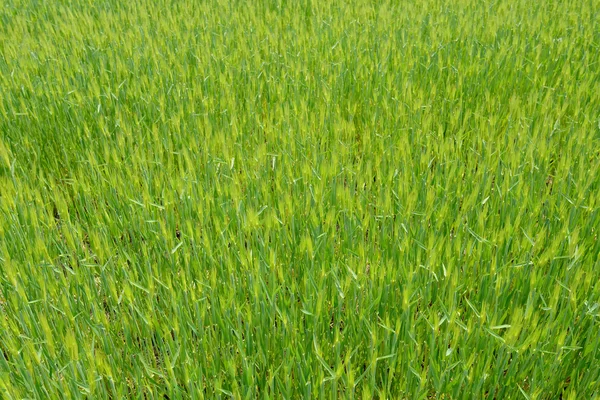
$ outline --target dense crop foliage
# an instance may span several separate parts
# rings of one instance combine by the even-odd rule
[[[600,261],[600,3],[596,0],[551,1],[505,0],[346,1],[164,1],[4,0],[0,5],[0,397],[5,398],[295,398],[589,398],[600,395]]]

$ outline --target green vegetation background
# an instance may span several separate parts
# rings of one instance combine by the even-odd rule
[[[0,6],[0,397],[5,398],[267,398],[589,398],[600,395],[600,243],[600,4],[597,0],[551,1],[506,0],[342,1],[118,1],[4,0]]]

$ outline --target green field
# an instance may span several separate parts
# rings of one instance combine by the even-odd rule
[[[331,1],[3,0],[0,4],[0,399],[243,399],[350,398],[373,399],[592,399],[600,393],[600,0],[515,0]]]

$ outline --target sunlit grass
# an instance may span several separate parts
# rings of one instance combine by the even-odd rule
[[[0,397],[5,398],[405,398],[592,398],[600,395],[600,216],[600,5],[595,1],[512,1],[430,0],[411,2],[351,0],[347,2],[310,1],[62,1],[6,0],[0,7]]]

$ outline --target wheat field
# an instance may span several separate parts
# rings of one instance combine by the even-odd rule
[[[0,399],[297,399],[589,399],[600,397],[600,3],[596,0],[551,1],[395,0],[298,1],[172,0],[4,0],[0,5]]]

